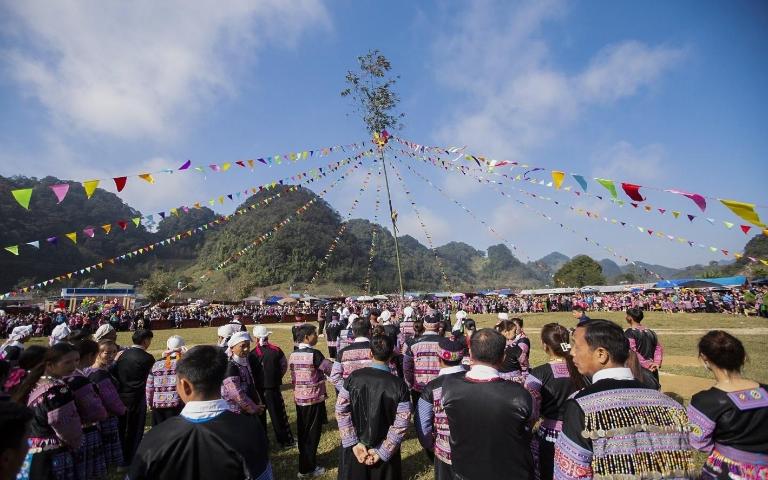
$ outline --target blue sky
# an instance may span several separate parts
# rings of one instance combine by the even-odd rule
[[[374,47],[383,50],[401,76],[399,89],[406,118],[401,136],[428,145],[462,145],[479,154],[643,185],[684,190],[765,205],[768,108],[768,4],[753,2],[369,2],[304,0],[295,2],[132,2],[128,4],[89,2],[0,2],[0,174],[49,175],[81,180],[176,167],[187,159],[202,165],[357,141],[367,136],[340,93],[346,70],[355,66],[355,57]],[[553,219],[549,222],[486,186],[480,187],[459,176],[418,164],[417,168],[518,246],[521,257],[537,258],[554,250],[603,258],[611,254],[583,241],[584,234],[632,259],[678,266],[727,257],[580,216],[554,204],[520,197]],[[321,164],[315,160],[242,174],[160,176],[154,186],[130,183],[119,196],[146,214],[244,188]],[[511,185],[613,218],[732,251],[740,251],[748,238],[738,229],[739,219],[713,201],[704,216],[717,219],[716,225],[645,213],[528,184]],[[421,180],[403,171],[436,244],[459,239],[482,249],[499,241]],[[393,193],[402,232],[426,239],[399,186]],[[645,189],[651,206],[698,213],[689,199]],[[363,174],[326,197],[344,216]],[[373,216],[373,192],[370,188],[354,216]],[[737,226],[728,231],[720,220],[734,221]],[[559,222],[580,233],[576,236],[560,228]],[[63,223],[61,231],[82,226]],[[217,209],[229,213],[232,204]]]

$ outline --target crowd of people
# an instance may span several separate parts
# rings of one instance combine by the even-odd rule
[[[643,310],[635,305],[626,310],[626,329],[610,321],[590,318],[596,311],[583,302],[572,306],[574,325],[546,324],[536,340],[525,335],[524,321],[512,312],[499,312],[495,328],[478,328],[466,303],[450,317],[450,303],[372,304],[347,303],[317,310],[318,325],[303,318],[292,327],[294,350],[287,353],[270,341],[268,326],[256,324],[250,333],[237,317],[217,329],[216,343],[188,348],[181,335],[170,336],[159,359],[147,353],[155,336],[150,329],[136,328],[129,347],[118,346],[116,329],[107,321],[94,330],[72,327],[66,319],[51,330],[48,347],[25,344],[35,332],[35,325],[16,325],[0,349],[0,431],[0,478],[104,479],[109,471],[123,471],[128,479],[202,478],[273,479],[271,452],[298,447],[298,478],[315,478],[326,474],[317,454],[323,425],[327,423],[328,388],[336,390],[334,410],[339,434],[338,479],[402,479],[401,444],[411,427],[434,466],[435,479],[487,479],[680,478],[765,479],[768,475],[768,387],[740,375],[747,355],[741,340],[721,330],[709,331],[698,342],[698,355],[715,378],[715,386],[694,395],[687,409],[660,391],[659,374],[665,354],[656,333],[643,325]],[[297,424],[292,432],[281,387],[285,378],[290,379]],[[548,361],[530,366],[530,351],[540,345]],[[708,453],[703,470],[694,468],[694,449]],[[266,432],[270,423],[278,444],[269,444]],[[152,427],[144,434],[148,410]]]

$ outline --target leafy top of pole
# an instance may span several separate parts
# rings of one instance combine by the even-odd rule
[[[403,128],[400,120],[405,114],[395,111],[400,99],[393,88],[399,79],[398,75],[390,76],[391,62],[375,48],[364,55],[358,57],[359,71],[348,71],[346,75],[346,82],[348,86],[341,93],[341,97],[350,97],[356,113],[360,115],[370,133],[375,133]]]

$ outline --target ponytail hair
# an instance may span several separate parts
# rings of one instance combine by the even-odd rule
[[[570,334],[568,329],[557,323],[550,323],[543,326],[541,332],[541,340],[556,357],[564,359],[567,366],[572,386],[574,389],[579,390],[585,387],[586,383],[583,376],[579,373],[570,354]]]
[[[78,351],[73,346],[67,343],[58,343],[48,348],[41,363],[34,367],[13,395],[12,400],[18,403],[26,405],[30,393],[45,372],[47,365],[53,363],[57,363],[67,354]]]

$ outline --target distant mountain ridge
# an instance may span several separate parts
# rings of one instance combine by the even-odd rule
[[[328,259],[324,260],[342,224],[342,218],[330,205],[307,188],[300,188],[273,201],[192,237],[87,275],[56,283],[48,290],[51,294],[65,286],[84,286],[111,281],[138,283],[155,271],[170,272],[175,280],[195,285],[188,290],[201,295],[241,298],[260,288],[278,285],[287,289],[329,293],[361,292],[368,276],[371,292],[393,292],[399,290],[393,238],[389,229],[362,219],[350,220]],[[0,246],[19,244],[23,251],[17,256],[0,250],[0,292],[35,283],[147,245],[214,220],[217,216],[211,209],[203,208],[165,217],[150,231],[144,225],[134,226],[130,219],[143,215],[112,193],[99,189],[89,201],[81,184],[50,177],[39,179],[0,176],[0,198],[9,199],[13,189],[33,186],[35,190],[29,211],[7,201],[0,202]],[[453,241],[431,250],[409,235],[398,237],[406,290],[439,291],[470,291],[493,288],[528,288],[552,285],[552,276],[571,258],[559,252],[553,252],[536,261],[522,263],[505,244],[492,245],[484,252],[463,242]],[[645,269],[667,278],[737,272],[752,268],[744,261],[727,264],[696,265],[682,269],[641,263],[620,266],[610,259],[601,259],[600,263],[607,283],[656,281]],[[292,219],[266,240],[220,271],[215,270],[216,266],[286,219]],[[746,245],[744,253],[768,258],[768,237],[759,234]],[[59,206],[52,194],[41,194],[56,183],[70,183],[70,190],[65,201]],[[128,227],[123,232],[116,228],[107,237],[99,227],[119,219],[129,219]],[[59,235],[57,247],[42,243],[38,251],[24,243]],[[275,193],[263,191],[247,199],[240,207],[250,206]],[[62,236],[69,231],[78,231],[77,244]],[[98,233],[91,239],[81,231],[92,225]],[[373,229],[376,233],[374,257],[369,259]],[[313,200],[313,204],[301,215],[296,214],[298,208]]]

